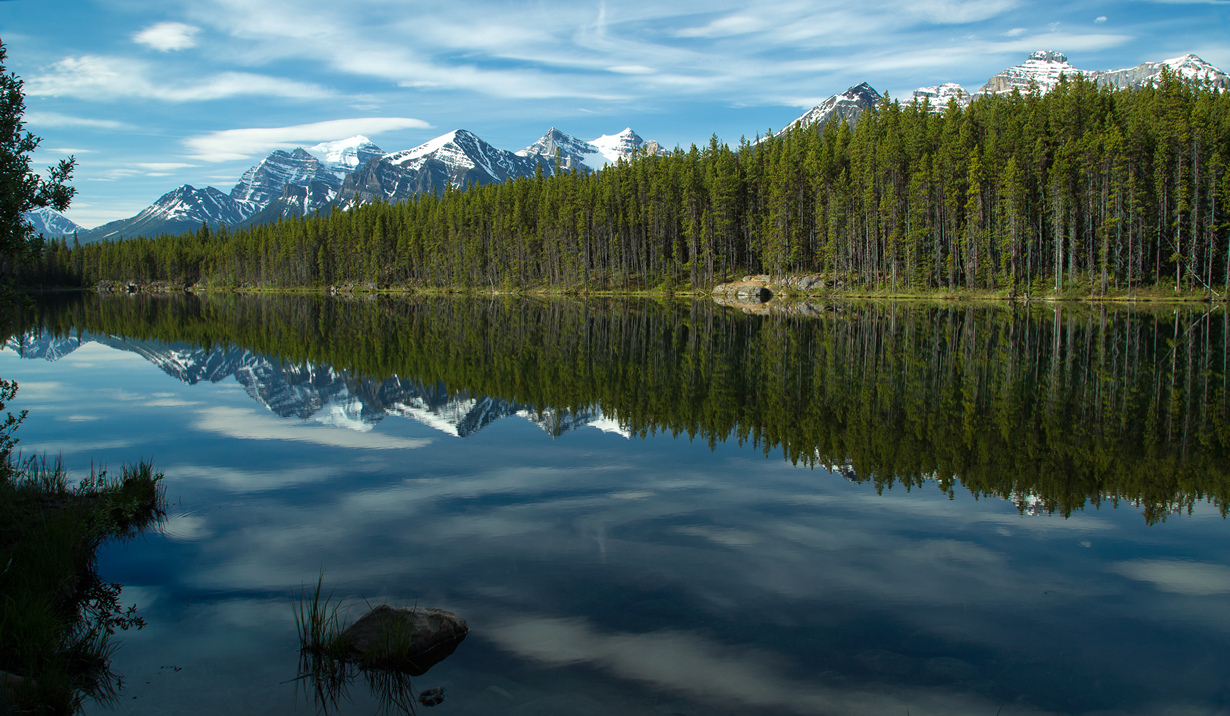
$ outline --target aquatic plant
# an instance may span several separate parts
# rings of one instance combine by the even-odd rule
[[[416,693],[412,679],[423,674],[430,666],[451,653],[452,649],[443,649],[427,660],[421,659],[423,650],[416,637],[413,621],[400,618],[371,620],[373,614],[406,613],[383,605],[374,608],[365,600],[370,612],[356,623],[361,628],[364,622],[374,626],[375,633],[364,630],[368,636],[356,637],[342,618],[343,602],[334,598],[334,592],[324,593],[322,569],[315,587],[301,586],[292,606],[300,647],[299,673],[295,678],[324,714],[349,698],[349,686],[361,676],[377,700],[382,713],[415,714],[415,702],[432,707],[444,700],[444,688],[436,688]],[[411,616],[417,615],[417,603],[408,609]],[[426,613],[443,613],[438,610],[426,610]]]
[[[301,651],[324,657],[339,659],[345,657],[345,645],[341,638],[343,627],[339,614],[341,603],[333,600],[333,591],[322,598],[323,590],[323,569],[314,590],[309,591],[306,585],[302,587],[294,607],[294,617],[299,638]]]
[[[116,648],[115,631],[145,626],[134,605],[126,609],[120,604],[121,585],[103,581],[96,571],[95,551],[104,540],[130,537],[158,523],[164,515],[163,475],[146,462],[123,468],[119,477],[110,477],[106,470],[95,470],[74,488],[59,458],[36,457],[24,460],[10,453],[0,467],[0,608],[0,671],[8,672],[5,695],[10,707],[17,712],[38,708],[40,713],[68,714],[76,712],[86,698],[111,702],[121,681],[108,667]]]

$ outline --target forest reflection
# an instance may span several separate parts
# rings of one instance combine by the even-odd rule
[[[484,396],[537,410],[600,411],[637,436],[665,433],[715,444],[731,439],[804,466],[823,467],[882,489],[935,482],[941,488],[1013,500],[1019,509],[1063,514],[1106,502],[1130,501],[1150,524],[1209,500],[1225,516],[1230,504],[1230,428],[1227,424],[1227,311],[1223,309],[1070,304],[1020,305],[894,302],[814,305],[814,316],[755,316],[701,301],[609,300],[596,301],[433,297],[360,299],[290,295],[257,297],[230,295],[123,296],[65,295],[42,299],[15,317],[5,337],[97,335],[211,348],[242,348],[288,364],[328,365],[345,372],[351,393],[378,402],[381,386],[391,380],[441,386],[450,395]]]

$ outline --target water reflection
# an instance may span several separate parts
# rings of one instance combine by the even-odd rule
[[[456,438],[415,419],[382,419],[361,432],[298,417],[283,418],[256,401],[238,375],[188,386],[129,351],[89,342],[54,363],[0,351],[0,369],[31,389],[25,445],[65,444],[75,460],[152,454],[173,483],[169,537],[100,556],[107,578],[129,584],[150,625],[121,650],[122,713],[316,712],[294,689],[298,654],[287,595],[323,570],[345,600],[438,606],[462,614],[473,628],[465,647],[432,669],[430,686],[447,688],[449,713],[971,713],[1216,713],[1230,705],[1230,686],[1220,659],[1230,641],[1223,491],[1226,466],[1221,382],[1225,324],[1220,312],[849,305],[813,320],[755,317],[699,304],[249,299],[89,299],[22,318],[54,337],[163,343],[207,353],[247,350],[282,368],[289,386],[316,382],[382,413],[381,391],[437,385],[437,397],[514,402],[526,416],[600,414],[633,438],[578,426],[553,438],[536,423],[510,416]],[[379,697],[357,683],[340,712],[372,713]],[[73,448],[123,441],[123,450]],[[1114,497],[1140,506],[1112,509]]]
[[[7,345],[25,357],[56,360],[91,340],[140,355],[186,384],[234,377],[251,397],[274,414],[366,431],[390,414],[410,418],[452,435],[466,437],[507,416],[520,415],[555,437],[586,424],[627,435],[666,433],[717,443],[730,439],[781,452],[790,462],[823,466],[878,488],[934,483],[948,491],[961,484],[974,495],[1012,499],[1020,511],[1068,514],[1087,505],[1124,500],[1138,507],[1151,524],[1208,499],[1225,515],[1230,499],[1230,428],[1227,424],[1227,313],[1223,310],[1141,310],[1116,306],[981,307],[886,304],[835,305],[804,318],[747,316],[702,302],[672,305],[619,301],[592,303],[437,299],[351,301],[308,297],[89,297],[46,303],[19,320]],[[233,424],[234,415],[219,414],[216,425]]]

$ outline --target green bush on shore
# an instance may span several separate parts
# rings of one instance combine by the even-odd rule
[[[0,707],[15,712],[74,714],[86,698],[113,699],[117,681],[107,665],[117,645],[110,639],[116,631],[144,626],[134,607],[124,608],[120,602],[120,585],[104,582],[96,572],[95,549],[107,539],[130,537],[157,523],[165,513],[162,477],[147,461],[123,468],[118,477],[99,469],[73,487],[60,460],[41,457],[23,459],[16,453],[13,432],[25,415],[8,415],[0,423],[0,617],[0,672]],[[16,383],[0,380],[0,411],[16,391]]]

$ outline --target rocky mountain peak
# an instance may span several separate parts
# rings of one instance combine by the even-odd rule
[[[867,83],[864,82],[849,88],[844,92],[830,97],[806,112],[776,134],[780,135],[793,128],[812,127],[821,132],[825,125],[832,121],[844,120],[851,125],[856,124],[863,110],[869,107],[875,107],[882,99],[881,94]]]
[[[1067,64],[1068,59],[1065,53],[1055,51],[1039,50],[1031,53],[1027,59],[1050,63],[1056,63]]]
[[[543,136],[532,144],[516,153],[519,157],[538,158],[545,163],[544,169],[549,168],[553,171],[557,153],[560,161],[560,168],[565,171],[577,168],[593,171],[600,168],[608,162],[598,148],[591,143],[577,138],[552,127]]]
[[[612,135],[603,135],[589,142],[589,144],[593,145],[605,159],[607,163],[617,163],[619,159],[628,160],[640,150],[646,141],[638,135],[628,126],[619,133]]]
[[[320,143],[309,148],[309,152],[323,163],[326,168],[341,179],[368,161],[383,156],[384,151],[364,135],[356,135],[350,138]]]
[[[230,198],[253,205],[252,214],[264,207],[281,194],[283,188],[289,184],[308,186],[314,181],[340,186],[342,179],[328,169],[314,156],[300,147],[290,152],[275,150],[258,164],[247,170],[230,192]]]
[[[950,100],[956,100],[958,104],[963,107],[968,106],[972,100],[970,93],[957,83],[948,82],[938,85],[918,88],[912,92],[912,101],[919,104],[926,102],[930,111],[934,113],[942,113],[948,105]]]

